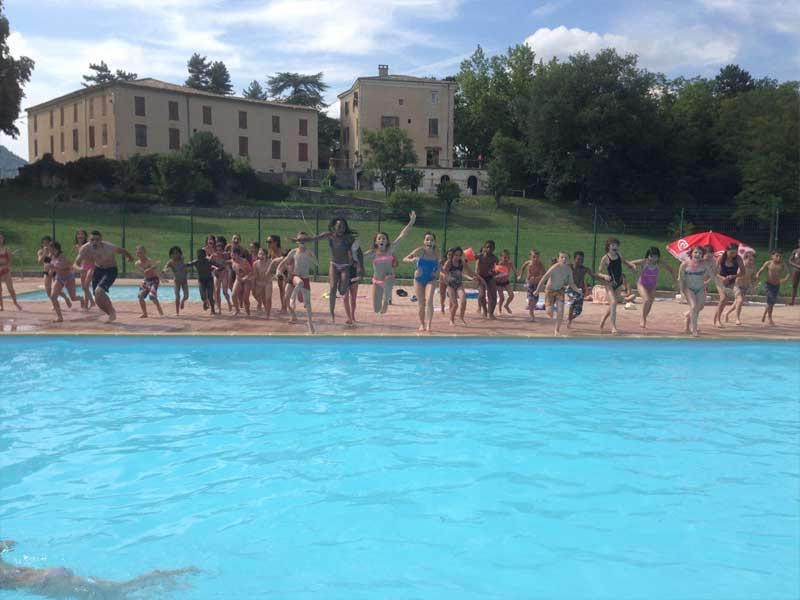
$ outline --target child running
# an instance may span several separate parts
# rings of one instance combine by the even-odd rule
[[[259,305],[262,306],[267,320],[271,319],[272,291],[272,275],[273,267],[277,266],[278,262],[269,258],[267,250],[263,248],[258,248],[256,261],[253,264],[253,295],[256,299]]]
[[[540,252],[535,248],[530,251],[529,259],[522,264],[517,278],[526,280],[526,284],[529,318],[532,323],[534,320],[534,314],[535,308],[538,302],[539,295],[537,291],[538,285],[546,271],[545,267],[540,258]]]
[[[577,287],[581,289],[580,297],[568,290],[567,294],[569,301],[569,309],[567,325],[569,329],[573,321],[581,314],[583,306],[583,302],[592,300],[585,278],[588,275],[595,279],[594,271],[584,265],[585,255],[583,251],[579,250],[574,252],[572,267],[574,281]]]
[[[743,267],[743,263],[741,258],[738,254],[738,244],[732,243],[726,247],[725,251],[720,257],[717,263],[717,287],[719,295],[719,301],[714,316],[713,322],[716,327],[722,328],[722,312],[730,299],[731,303],[734,299],[734,285],[737,278]]]
[[[741,315],[742,307],[751,291],[755,283],[755,253],[751,251],[747,251],[743,259],[743,269],[740,270],[735,281],[734,286],[735,299],[733,304],[725,314],[725,323],[729,322],[729,317],[734,312],[736,316],[736,325],[741,326]]]
[[[353,262],[352,246],[356,238],[356,232],[350,229],[346,220],[342,218],[334,218],[329,222],[328,231],[313,237],[308,237],[304,242],[310,242],[324,239],[328,240],[330,248],[329,281],[329,305],[331,321],[335,323],[335,309],[337,292],[343,296],[347,320],[346,325],[353,325],[353,317],[348,296],[350,285],[350,269]]]
[[[451,326],[455,326],[455,316],[460,304],[459,316],[462,324],[466,325],[465,319],[466,305],[466,296],[462,278],[466,275],[472,279],[481,282],[481,278],[468,266],[463,253],[463,249],[459,247],[455,247],[448,252],[449,258],[442,267],[446,280],[450,302],[450,322]]]
[[[714,276],[713,268],[704,260],[705,253],[703,247],[697,246],[691,250],[690,259],[681,263],[678,273],[678,279],[681,296],[686,299],[690,309],[684,314],[685,324],[685,333],[696,337],[700,336],[698,327],[699,315],[706,302],[706,285]]]
[[[360,242],[356,239],[351,247],[351,253],[353,257],[353,261],[350,267],[349,276],[350,276],[349,297],[352,318],[355,323],[356,319],[356,308],[357,296],[361,278],[364,273],[364,253],[360,246]]]
[[[445,301],[447,297],[447,292],[448,286],[447,281],[447,277],[443,271],[443,267],[446,262],[452,258],[452,249],[449,249],[440,262],[439,279],[438,287],[440,303],[440,309],[443,314],[445,311]]]
[[[305,306],[307,314],[307,325],[310,333],[315,333],[312,316],[310,276],[312,267],[319,265],[315,254],[305,247],[309,238],[307,232],[299,231],[294,241],[297,243],[297,248],[291,250],[276,266],[276,271],[280,272],[291,264],[291,280],[293,288],[287,300],[287,304],[290,314],[290,323],[297,322],[295,309],[297,297],[300,297]]]
[[[40,247],[37,252],[37,262],[41,265],[43,270],[44,286],[45,292],[49,299],[52,295],[52,290],[53,270],[48,267],[53,255],[52,246],[53,239],[49,236],[45,236],[41,238]],[[68,308],[71,308],[71,301],[65,292],[62,295]]]
[[[203,248],[197,250],[197,259],[187,264],[187,266],[195,268],[198,276],[198,285],[201,299],[203,303],[203,309],[208,310],[210,306],[212,316],[220,313],[215,311],[214,272],[216,268],[212,262],[208,259],[206,250]]]
[[[230,313],[232,310],[231,300],[228,289],[229,275],[229,265],[230,255],[225,251],[226,245],[226,239],[222,236],[217,236],[215,242],[214,252],[208,257],[214,266],[213,272],[214,276],[214,293],[219,313],[222,306],[221,302],[224,295]]]
[[[798,287],[800,287],[800,239],[798,239],[797,246],[793,251],[789,259],[789,263],[792,268],[792,293],[789,305],[793,307],[798,291]]]
[[[185,303],[189,296],[189,290],[187,268],[184,262],[183,256],[181,248],[177,246],[172,246],[169,251],[169,260],[164,266],[163,271],[171,273],[174,279],[175,307],[175,314],[179,317],[180,311],[184,309]]]
[[[537,293],[545,292],[545,310],[549,312],[556,310],[556,320],[554,336],[560,335],[560,329],[563,321],[566,289],[570,289],[580,295],[582,291],[575,284],[571,265],[569,263],[569,254],[563,251],[559,253],[557,263],[551,266],[541,279],[537,287]]]
[[[601,333],[609,317],[611,322],[611,331],[613,335],[618,335],[617,322],[617,307],[621,299],[621,294],[623,283],[622,266],[623,262],[635,273],[637,268],[633,263],[624,259],[619,251],[620,241],[615,238],[609,238],[605,245],[605,253],[601,260],[596,275],[602,280],[607,292],[609,307],[601,321],[600,327]]]
[[[17,300],[12,278],[12,269],[13,253],[6,244],[6,239],[4,233],[0,232],[0,311],[4,311],[3,302],[2,286],[5,285],[14,305],[18,310],[22,310]]]
[[[513,284],[511,280],[511,275],[516,273],[516,268],[511,258],[508,250],[504,249],[501,253],[500,260],[495,267],[495,282],[497,290],[499,312],[501,315],[504,309],[509,314],[513,314],[510,308],[510,304],[514,297]],[[504,293],[507,295],[504,304]]]
[[[412,211],[409,216],[409,222],[390,244],[388,234],[384,232],[374,233],[372,249],[365,253],[364,257],[373,263],[372,289],[373,295],[373,309],[375,313],[383,314],[387,312],[395,280],[395,268],[398,262],[395,254],[400,242],[410,231],[416,221],[416,213]]]
[[[249,261],[246,257],[244,248],[240,246],[233,246],[231,252],[231,265],[236,276],[232,290],[233,296],[234,316],[240,315],[240,309],[244,308],[247,316],[250,316],[250,298],[253,275],[252,268]]]
[[[164,315],[157,295],[160,282],[157,263],[155,260],[149,259],[145,246],[137,246],[136,253],[137,260],[135,264],[136,269],[142,273],[144,279],[140,286],[140,290],[138,296],[139,304],[142,311],[140,318],[148,318],[145,299],[149,296],[160,316]]]
[[[495,312],[497,300],[497,291],[495,279],[495,268],[498,263],[498,258],[494,253],[496,246],[494,240],[487,240],[484,245],[480,254],[477,259],[476,273],[480,276],[482,282],[479,286],[479,295],[478,299],[479,309],[484,318],[488,318],[492,320],[496,319]]]
[[[654,303],[659,273],[660,273],[660,250],[656,247],[650,247],[647,251],[644,258],[632,261],[634,265],[641,266],[641,272],[637,282],[637,288],[639,293],[643,300],[642,315],[640,326],[643,330],[647,328],[647,319]],[[665,264],[663,266],[672,276],[674,281],[677,276],[674,270],[669,265]]]
[[[766,298],[766,306],[761,320],[763,324],[767,319],[769,326],[774,326],[773,315],[774,306],[777,302],[781,284],[787,282],[790,276],[782,259],[782,252],[778,250],[773,250],[770,261],[766,261],[758,271],[755,276],[756,282],[760,277],[763,271],[767,270],[767,280],[765,284]]]
[[[83,291],[85,308],[88,309],[95,305],[95,302],[91,290],[91,284],[93,273],[94,265],[91,261],[87,261],[81,265],[80,278],[81,286]],[[76,231],[74,239],[74,248],[77,255],[83,245],[89,242],[88,232],[82,228]]]
[[[51,245],[52,254],[50,263],[48,265],[52,272],[53,281],[52,292],[50,298],[57,317],[54,322],[63,322],[63,317],[59,302],[59,298],[65,288],[69,295],[69,298],[73,301],[79,301],[82,307],[84,307],[84,298],[76,294],[76,280],[73,263],[63,255],[60,243],[53,241]]]
[[[407,263],[416,263],[416,269],[414,275],[415,292],[419,303],[419,332],[431,332],[434,307],[434,296],[439,268],[439,256],[436,246],[436,235],[432,232],[425,232],[423,240],[423,246],[417,248],[402,260]]]

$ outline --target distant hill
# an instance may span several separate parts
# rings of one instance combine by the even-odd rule
[[[17,176],[19,168],[28,164],[27,161],[14,154],[4,146],[0,145],[0,179],[13,178]]]

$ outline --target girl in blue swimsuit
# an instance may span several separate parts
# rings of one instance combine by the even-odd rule
[[[431,232],[426,232],[423,239],[423,246],[417,248],[402,260],[407,263],[416,263],[414,278],[415,291],[419,304],[419,316],[420,324],[419,331],[431,331],[434,306],[434,295],[438,280],[439,262],[439,256],[436,246],[436,235]]]

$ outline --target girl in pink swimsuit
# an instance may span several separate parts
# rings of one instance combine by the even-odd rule
[[[13,284],[11,271],[13,254],[6,245],[4,233],[0,232],[0,311],[4,310],[2,298],[2,287],[4,283],[13,303],[18,310],[22,310],[17,300]]]
[[[81,263],[80,282],[84,293],[85,303],[85,308],[91,308],[95,303],[92,293],[91,286],[94,268],[94,263],[90,260],[85,260]],[[75,232],[74,245],[76,255],[80,253],[80,249],[89,241],[86,230],[80,229]]]
[[[647,326],[647,319],[655,299],[655,295],[660,269],[660,250],[656,247],[650,247],[646,253],[644,259],[635,260],[631,262],[637,266],[641,266],[641,273],[637,282],[637,286],[639,293],[643,300],[642,316],[640,326],[645,330]],[[663,264],[664,268],[669,271],[675,281],[676,273],[669,265]]]
[[[417,215],[412,211],[409,216],[409,222],[390,244],[388,233],[382,232],[374,233],[372,249],[364,254],[364,259],[371,259],[373,263],[373,275],[372,279],[373,289],[373,309],[375,313],[383,314],[387,312],[389,303],[391,299],[393,286],[395,279],[395,274],[394,270],[398,263],[395,252],[400,242],[412,228]]]

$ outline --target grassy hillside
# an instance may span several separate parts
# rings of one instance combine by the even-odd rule
[[[531,247],[539,248],[546,263],[561,250],[571,252],[582,250],[586,253],[587,264],[591,264],[594,239],[591,216],[542,200],[515,198],[505,199],[500,209],[495,208],[494,198],[487,196],[470,196],[464,198],[449,218],[446,239],[447,246],[478,247],[487,239],[494,239],[499,250],[508,249],[514,257],[516,232],[516,208],[520,210],[518,263],[524,262]],[[53,223],[50,210],[45,203],[52,193],[44,190],[17,191],[10,188],[0,188],[0,231],[5,232],[10,246],[20,251],[15,257],[16,268],[35,270],[35,255],[41,236],[52,235]],[[138,245],[145,245],[155,258],[166,261],[170,245],[180,245],[187,255],[192,237],[189,217],[184,215],[167,216],[144,214],[126,214],[124,221],[124,242],[129,251]],[[62,209],[55,212],[55,238],[71,248],[75,229],[99,229],[110,242],[121,244],[123,240],[123,211],[108,213],[89,208],[77,213],[67,213]],[[258,237],[257,219],[228,218],[220,217],[195,217],[193,242],[195,250],[208,233],[223,234],[229,239],[233,233],[240,233],[247,244]],[[657,245],[666,256],[667,235],[657,233],[650,235],[625,235],[610,230],[597,233],[596,263],[602,255],[604,240],[612,234],[622,239],[622,251],[627,258],[641,258],[648,247]],[[300,230],[316,232],[312,208],[308,205],[284,205],[298,209],[298,219],[262,219],[261,240],[271,233],[287,239],[284,248],[292,247],[287,238]],[[430,208],[401,248],[403,255],[420,243],[425,230],[435,231],[441,247],[445,244],[443,214]],[[368,248],[378,225],[376,219],[351,222],[351,227],[358,232],[364,246]],[[382,222],[381,228],[393,236],[405,225],[396,219]],[[320,263],[327,266],[329,254],[326,243],[319,243]],[[673,286],[669,274],[663,271],[659,284],[663,290]],[[414,272],[412,265],[400,265],[399,276],[408,277]],[[766,255],[765,248],[759,248],[759,258]],[[677,262],[668,256],[667,260],[677,268]],[[320,227],[323,231],[327,224],[321,221]]]

